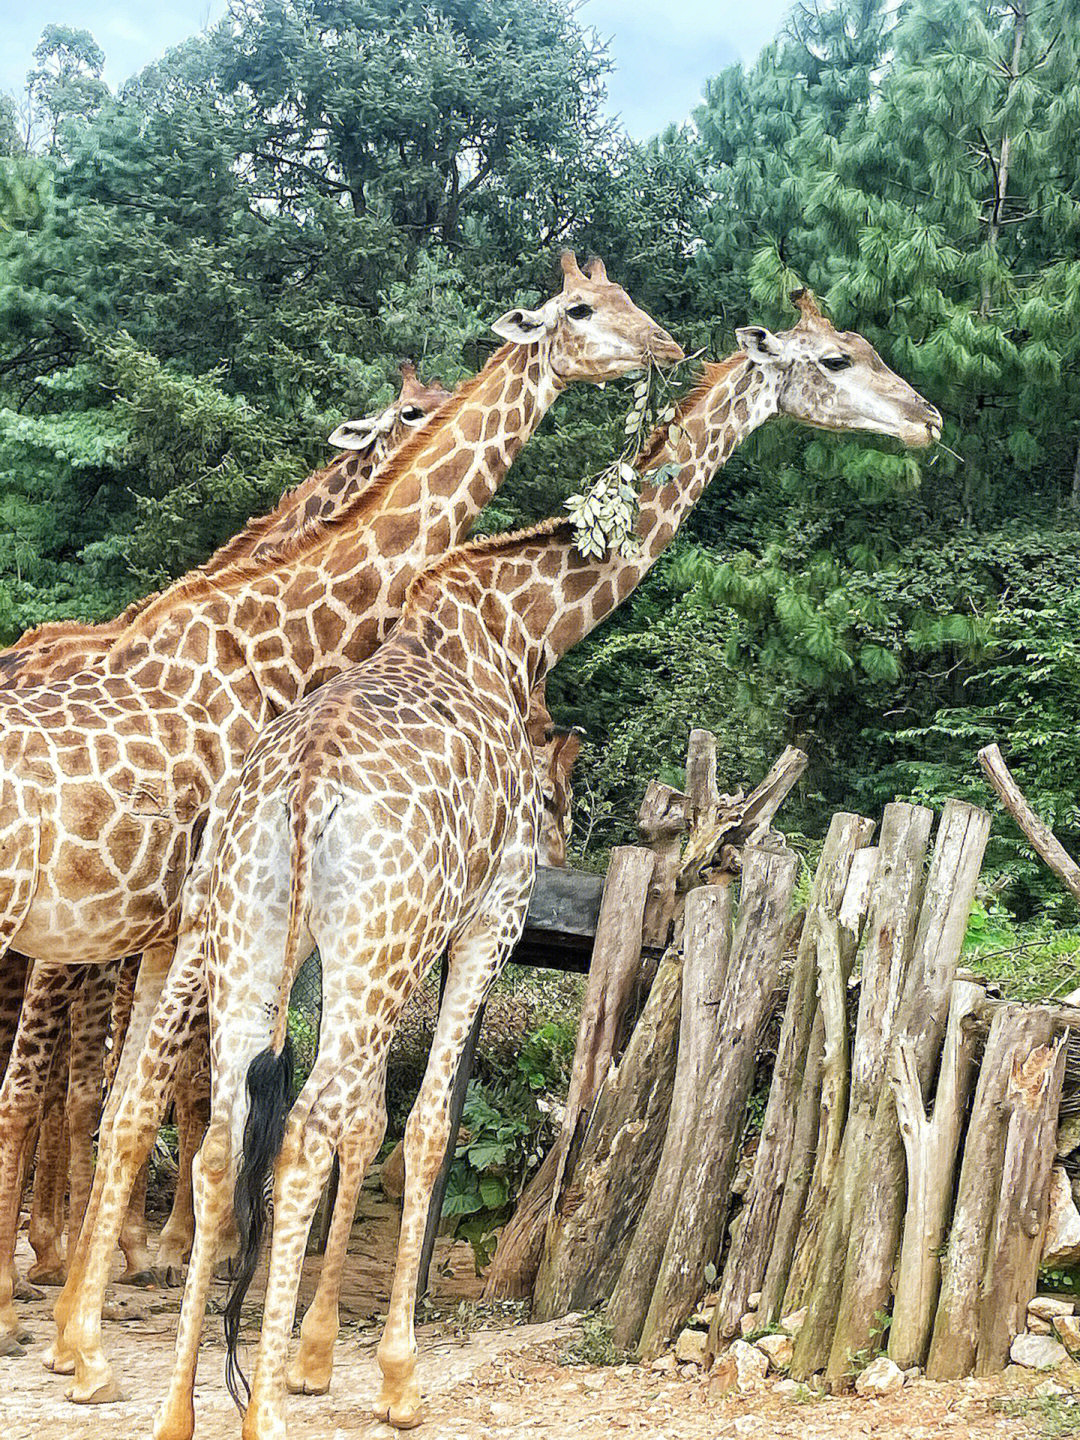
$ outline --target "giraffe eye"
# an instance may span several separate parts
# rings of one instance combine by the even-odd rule
[[[400,411],[402,420],[408,423],[416,423],[424,419],[424,411],[420,408],[416,406],[407,406]]]
[[[578,320],[583,320],[589,318],[593,313],[593,307],[585,303],[578,303],[568,308],[567,313],[569,317]]]
[[[837,355],[822,358],[821,363],[823,367],[831,371],[836,372],[850,368],[852,362],[851,358],[845,355]]]

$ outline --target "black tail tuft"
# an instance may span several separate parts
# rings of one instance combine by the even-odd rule
[[[223,1312],[226,1347],[225,1379],[229,1393],[242,1411],[251,1390],[239,1366],[238,1351],[242,1305],[256,1270],[264,1237],[267,1212],[266,1185],[283,1141],[293,1077],[293,1055],[291,1043],[287,1037],[280,1056],[269,1049],[257,1055],[248,1068],[247,1087],[250,1107],[243,1138],[243,1154],[234,1194],[234,1207],[239,1246],[232,1286]]]

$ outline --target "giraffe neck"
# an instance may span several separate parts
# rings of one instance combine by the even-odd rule
[[[651,469],[670,460],[681,467],[674,479],[642,488],[639,525],[640,547],[632,556],[588,560],[577,551],[569,521],[553,520],[531,530],[466,547],[422,575],[410,592],[400,633],[410,633],[448,663],[471,670],[473,680],[482,685],[481,674],[499,672],[519,704],[562,654],[583,638],[627,597],[654,565],[718,469],[749,434],[778,411],[775,387],[763,371],[740,354],[711,369],[703,386],[679,417],[679,441],[659,440],[649,449]]]
[[[247,672],[243,682],[274,709],[291,705],[307,691],[373,651],[398,618],[407,586],[418,568],[464,539],[470,524],[497,489],[513,460],[564,386],[551,367],[546,345],[507,345],[381,468],[369,484],[327,524],[302,528],[294,540],[276,547],[264,560],[250,559],[175,587],[141,613],[109,653],[108,665],[125,671],[149,653],[181,672],[204,668],[208,687],[238,668]]]

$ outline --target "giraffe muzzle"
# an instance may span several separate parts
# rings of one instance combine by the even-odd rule
[[[650,339],[647,349],[649,359],[658,364],[673,364],[685,358],[685,353],[682,348],[667,331],[657,327]]]

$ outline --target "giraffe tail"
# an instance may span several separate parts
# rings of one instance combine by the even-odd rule
[[[244,1130],[242,1158],[234,1193],[234,1214],[240,1244],[234,1279],[223,1313],[226,1345],[226,1384],[235,1402],[242,1410],[250,1390],[239,1364],[238,1351],[242,1306],[257,1267],[265,1235],[268,1206],[267,1197],[273,1167],[283,1143],[293,1082],[293,1052],[287,1029],[289,997],[298,963],[299,940],[310,897],[313,839],[308,827],[310,785],[304,780],[284,798],[292,842],[288,920],[271,1044],[252,1061],[247,1073],[248,1115]]]

